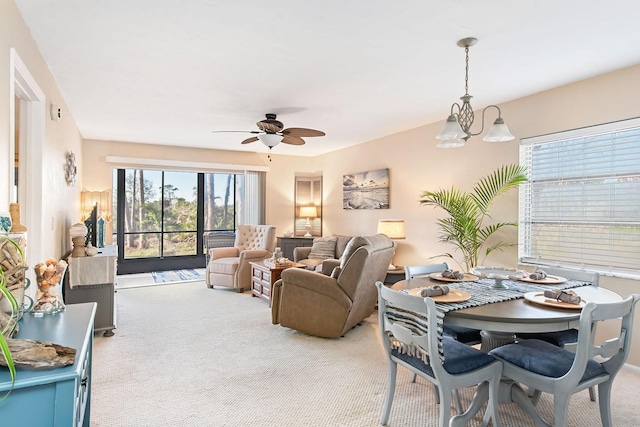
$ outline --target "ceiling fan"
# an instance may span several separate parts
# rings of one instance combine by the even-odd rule
[[[240,132],[258,134],[242,141],[241,144],[248,144],[260,140],[270,149],[279,144],[280,142],[292,145],[302,145],[306,144],[302,137],[312,137],[325,136],[324,132],[317,130],[305,128],[284,128],[283,122],[276,120],[276,114],[270,113],[266,113],[266,119],[257,122],[256,124],[259,130],[247,131],[212,131],[215,132]]]

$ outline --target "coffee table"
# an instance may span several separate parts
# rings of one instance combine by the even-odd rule
[[[288,268],[305,268],[305,264],[293,263],[291,265],[279,267],[270,267],[265,265],[262,260],[257,262],[250,262],[252,273],[252,296],[261,298],[269,303],[271,307],[271,290],[274,283],[280,279],[282,271]]]

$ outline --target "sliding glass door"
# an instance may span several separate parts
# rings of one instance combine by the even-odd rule
[[[209,231],[234,231],[244,209],[263,213],[262,198],[247,202],[245,195],[245,174],[225,173],[207,173],[184,171],[168,171],[137,169],[116,169],[114,175],[114,193],[117,194],[114,223],[115,238],[119,249],[118,274],[204,267],[203,233]]]

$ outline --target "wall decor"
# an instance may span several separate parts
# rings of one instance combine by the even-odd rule
[[[343,209],[389,209],[389,168],[344,175],[343,176]]]
[[[69,152],[66,157],[65,170],[65,177],[67,184],[74,187],[76,182],[77,168],[75,156],[73,152]]]

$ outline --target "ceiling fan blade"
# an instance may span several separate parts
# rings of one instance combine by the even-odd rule
[[[215,131],[215,130],[210,132],[215,133],[245,133],[258,134],[261,132],[259,131],[243,131],[229,130]]]
[[[305,141],[301,138],[297,136],[289,135],[284,135],[281,142],[284,143],[294,145],[304,145]]]
[[[246,139],[241,142],[241,144],[246,144],[254,142],[259,140],[259,138],[254,136]]]
[[[318,130],[303,128],[287,128],[282,131],[282,135],[287,135],[299,137],[312,137],[325,136],[324,132]]]

